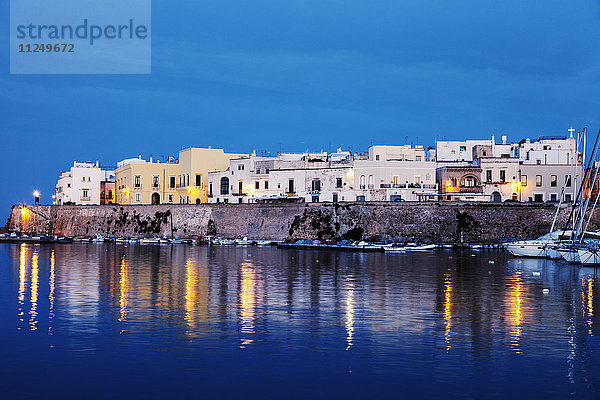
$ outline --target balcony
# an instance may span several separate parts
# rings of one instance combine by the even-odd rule
[[[241,192],[236,192],[231,194],[234,196],[247,196],[247,193]]]
[[[382,183],[381,185],[380,183],[380,188],[384,189],[389,188],[393,187],[392,186],[391,184],[386,184]]]

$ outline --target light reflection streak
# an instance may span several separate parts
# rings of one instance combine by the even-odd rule
[[[26,273],[27,251],[28,249],[26,244],[22,243],[20,247],[20,253],[19,276],[19,280],[18,303],[19,303],[18,312],[19,321],[24,322],[23,316],[24,314],[23,309],[25,297]]]
[[[38,290],[39,268],[38,260],[39,256],[37,248],[32,255],[31,285],[31,293],[30,300],[31,304],[30,315],[30,320],[29,322],[31,331],[35,331],[37,328],[37,312]]]
[[[120,314],[119,321],[124,322],[127,316],[128,298],[128,286],[129,282],[128,271],[128,266],[124,253],[121,260],[120,271]]]
[[[523,315],[522,306],[523,300],[522,293],[523,295],[522,282],[522,271],[516,271],[514,278],[514,284],[512,287],[511,299],[512,311],[512,321],[514,328],[511,333],[511,345],[516,354],[521,354],[522,350],[519,344],[522,333],[522,327]]]
[[[586,319],[586,324],[588,328],[588,333],[591,337],[593,334],[592,330],[593,320],[593,279],[588,277],[587,281],[583,282],[584,289],[582,292],[582,298],[584,318]]]
[[[193,328],[196,324],[195,313],[195,306],[197,302],[198,292],[197,294],[198,284],[198,271],[193,261],[187,259],[185,267],[186,272],[185,311],[185,320],[189,328]],[[190,335],[190,329],[186,330],[186,334]]]
[[[53,249],[51,250],[50,265],[49,292],[49,326],[48,331],[49,335],[53,335],[53,328],[52,324],[54,316],[54,310],[55,288],[55,250]]]
[[[444,275],[444,322],[445,328],[444,339],[446,346],[446,353],[451,349],[451,331],[452,325],[451,321],[452,317],[452,291],[453,289],[451,275],[452,274],[448,273]]]
[[[255,305],[256,307],[256,285],[255,272],[252,264],[248,262],[244,262],[241,266],[240,308],[241,332],[242,335],[240,348],[244,348],[255,340],[249,338],[254,334]]]
[[[347,351],[353,346],[354,332],[355,312],[354,289],[354,282],[349,280],[348,285],[348,290],[346,298],[345,311],[345,326],[347,334],[347,346],[345,350]],[[351,277],[348,278],[351,279]]]

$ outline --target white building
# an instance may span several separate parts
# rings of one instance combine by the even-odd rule
[[[67,204],[88,205],[99,205],[101,197],[101,188],[102,182],[115,182],[115,177],[114,170],[101,168],[98,162],[75,162],[69,171],[62,172],[58,180],[56,187],[56,204],[61,205]]]
[[[492,146],[494,139],[489,140],[477,140],[455,141],[436,141],[435,146],[435,153],[436,161],[439,167],[447,165],[467,165],[473,161],[473,148],[476,146]]]
[[[357,201],[420,201],[435,197],[437,193],[436,178],[436,162],[426,160],[426,153],[422,145],[414,148],[407,146],[386,146],[376,145],[369,148],[368,159],[354,159],[354,187]]]
[[[533,142],[528,138],[515,145],[514,152],[515,156],[519,158],[520,164],[521,200],[539,202],[560,200],[562,195],[562,201],[569,202],[574,199],[583,176],[582,157],[578,150],[576,139],[560,137],[542,137]]]

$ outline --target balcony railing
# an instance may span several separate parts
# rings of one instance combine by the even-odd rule
[[[483,190],[482,186],[460,186],[459,188],[459,192],[462,193],[481,193],[484,191]]]

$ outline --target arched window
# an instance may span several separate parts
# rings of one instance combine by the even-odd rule
[[[365,182],[366,180],[365,175],[361,175],[360,178],[360,189],[365,189]]]
[[[466,176],[468,177],[465,177],[463,182],[463,186],[468,187],[473,187],[477,185],[477,182],[475,177],[471,176]]]
[[[229,194],[229,180],[227,177],[223,177],[222,179],[221,177],[220,184],[221,187],[220,192],[222,194]]]
[[[374,177],[371,173],[371,175],[369,175],[368,180],[368,187],[369,189],[373,189],[374,187]]]

